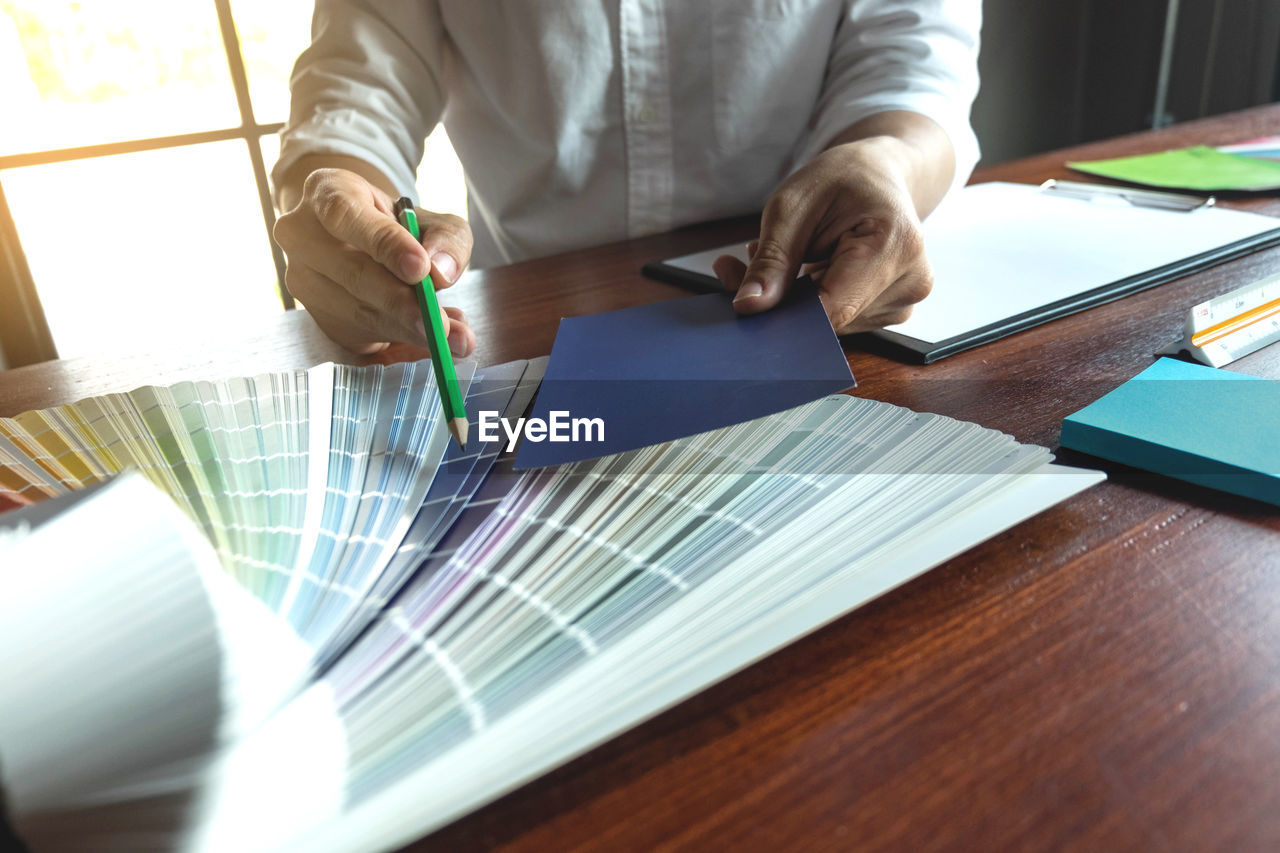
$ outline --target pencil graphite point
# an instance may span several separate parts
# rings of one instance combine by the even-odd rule
[[[459,417],[448,420],[448,428],[450,433],[458,443],[462,450],[466,450],[466,442],[469,426],[466,418]]]

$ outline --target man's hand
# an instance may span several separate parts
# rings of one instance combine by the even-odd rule
[[[932,286],[932,275],[924,250],[919,211],[927,214],[947,190],[952,169],[949,139],[929,120],[912,114],[890,113],[872,117],[864,127],[854,126],[851,141],[836,143],[780,184],[763,211],[760,238],[749,246],[749,265],[727,255],[717,259],[714,270],[726,288],[738,292],[733,305],[743,314],[760,313],[778,304],[791,282],[804,271],[819,283],[821,297],[836,333],[847,334],[905,322],[914,304],[926,298]],[[877,134],[856,139],[860,132],[869,130]]]
[[[357,353],[368,354],[382,350],[393,340],[427,348],[427,339],[413,289],[429,272],[437,290],[453,285],[469,262],[473,237],[466,221],[451,215],[417,210],[422,239],[420,244],[393,216],[394,199],[357,172],[339,168],[319,168],[307,174],[298,204],[278,219],[273,236],[288,256],[286,286],[302,302],[328,337]],[[450,350],[459,357],[472,353],[476,339],[459,308],[443,308]]]

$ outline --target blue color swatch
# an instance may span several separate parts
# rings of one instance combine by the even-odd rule
[[[547,371],[531,417],[549,421],[552,412],[565,412],[570,419],[599,419],[603,424],[603,441],[596,430],[580,429],[577,440],[563,442],[522,440],[516,463],[517,470],[555,465],[632,450],[775,414],[856,385],[814,285],[802,279],[778,308],[744,318],[735,314],[729,294],[709,294],[561,321]]]
[[[1280,505],[1280,382],[1263,379],[1163,357],[1130,381],[1063,421],[1061,446],[1213,488]]]

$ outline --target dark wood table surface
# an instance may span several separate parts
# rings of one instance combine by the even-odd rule
[[[1280,848],[1280,512],[1260,504],[1111,465],[1110,480],[960,556],[726,681],[424,840],[424,849],[865,849],[1004,848],[1201,849]],[[909,366],[848,346],[858,394],[977,422],[1055,448],[1062,419],[1148,366],[1157,350],[1178,337],[1188,306],[1280,269],[1277,247],[927,366]],[[560,316],[591,313],[685,295],[638,274],[644,262],[749,237],[753,222],[735,220],[470,274],[443,300],[466,309],[480,338],[481,364],[547,354]],[[148,384],[303,367],[327,359],[359,362],[327,341],[302,311],[231,330],[192,331],[186,341],[134,345],[155,354],[60,361],[0,373],[1,415]],[[1280,104],[980,169],[974,181],[1076,178],[1062,162],[1280,134]],[[1280,345],[1232,364],[1231,369],[1280,378]],[[1223,204],[1280,216],[1280,199],[1240,195]],[[425,354],[398,346],[380,360],[419,358]]]

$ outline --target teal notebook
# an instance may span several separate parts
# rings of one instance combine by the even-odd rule
[[[1280,506],[1280,383],[1163,357],[1136,377],[1063,421],[1061,446],[1092,455]]]

